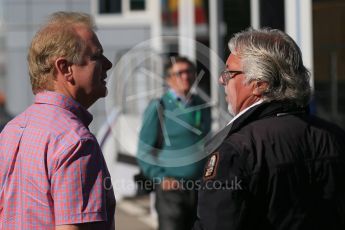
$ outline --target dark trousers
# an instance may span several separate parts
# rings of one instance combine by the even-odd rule
[[[197,194],[195,190],[180,190],[164,191],[160,188],[156,188],[156,201],[155,206],[157,211],[158,217],[159,230],[189,230],[191,229],[196,218]]]

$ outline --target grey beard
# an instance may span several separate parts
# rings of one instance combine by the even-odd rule
[[[230,114],[230,115],[234,117],[235,115],[235,113],[230,103],[228,105],[228,110]]]

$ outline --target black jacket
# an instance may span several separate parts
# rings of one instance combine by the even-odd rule
[[[272,102],[258,105],[249,110],[215,136],[208,148],[211,154],[205,168],[202,186],[199,192],[198,219],[194,226],[195,230],[202,229],[206,230],[241,229],[246,230],[255,229],[272,230],[270,229],[289,230],[345,229],[345,132],[338,127],[285,103]]]

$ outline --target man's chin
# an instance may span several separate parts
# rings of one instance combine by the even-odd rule
[[[102,87],[102,88],[99,93],[100,94],[98,94],[100,98],[103,98],[107,96],[108,94],[108,88],[106,86]]]
[[[105,98],[108,94],[108,90],[106,89],[104,89],[104,90],[96,92],[93,93],[93,96],[92,96],[95,102],[99,99],[101,98]]]

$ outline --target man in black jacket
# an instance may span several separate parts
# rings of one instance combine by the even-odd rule
[[[235,116],[226,127],[216,135],[208,146],[209,159],[205,166],[202,185],[199,192],[198,219],[194,226],[194,230],[253,229],[278,230],[335,229],[345,229],[345,133],[339,127],[308,114],[308,107],[311,91],[309,83],[310,74],[303,64],[300,50],[294,41],[286,34],[278,30],[265,29],[257,30],[250,29],[234,35],[229,44],[231,53],[226,63],[226,68],[222,73],[219,80],[225,89],[229,110]]]

